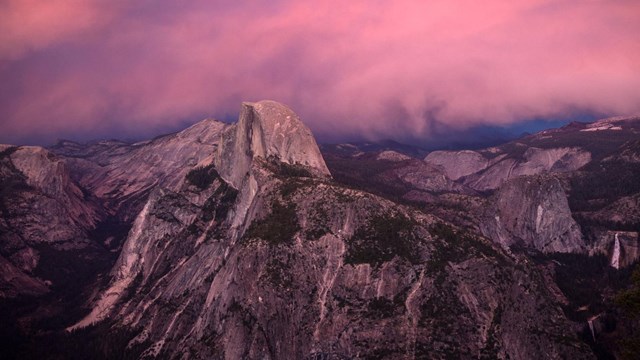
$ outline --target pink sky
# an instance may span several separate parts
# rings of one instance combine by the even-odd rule
[[[428,139],[433,120],[457,129],[477,125],[506,125],[527,119],[571,117],[577,113],[632,114],[640,112],[640,0],[407,1],[194,1],[6,0],[0,3],[0,142],[50,142],[63,137],[84,140],[108,136],[124,138],[150,136],[208,116],[220,118],[235,117],[243,100],[273,99],[290,105],[317,134],[377,138],[422,136]]]

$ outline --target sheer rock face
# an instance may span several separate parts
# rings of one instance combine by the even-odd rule
[[[247,228],[242,237],[234,239],[230,232],[242,197],[219,177],[204,191],[187,186],[178,192],[155,191],[137,220],[113,273],[113,281],[93,310],[97,320],[106,317],[139,333],[129,344],[146,348],[144,355],[160,358],[269,358],[274,359],[349,358],[381,356],[394,359],[439,358],[451,353],[474,359],[483,355],[501,358],[591,358],[588,349],[573,335],[561,309],[544,296],[544,287],[525,260],[509,256],[479,237],[465,235],[452,227],[453,234],[432,229],[441,220],[363,192],[338,187],[320,178],[280,178],[265,168],[252,169],[258,188],[247,214]],[[565,344],[555,340],[564,335]]]
[[[580,228],[573,218],[568,204],[567,197],[560,182],[555,176],[544,176],[520,177],[512,180],[503,185],[492,198],[492,205],[488,207],[486,220],[482,225],[484,234],[505,246],[520,245],[547,253],[556,252],[582,252],[586,250]]]
[[[123,216],[130,222],[141,209],[149,193],[157,186],[176,191],[183,185],[186,174],[195,167],[207,165],[213,161],[213,156],[222,132],[228,125],[216,120],[205,119],[182,131],[132,145],[115,141],[102,141],[94,144],[84,145],[68,142],[61,143],[51,149],[55,152],[64,155],[71,166],[76,170],[74,175],[81,184],[105,202],[105,206],[113,213],[124,212]]]
[[[83,327],[103,319],[111,312],[118,301],[129,291],[135,291],[135,279],[148,278],[153,270],[159,267],[166,267],[174,265],[170,260],[177,259],[162,259],[163,249],[159,242],[166,238],[177,239],[189,224],[195,220],[195,210],[199,209],[196,204],[203,206],[203,199],[189,192],[185,193],[192,199],[165,189],[159,188],[153,191],[134,223],[120,255],[111,272],[112,280],[109,287],[96,302],[90,314],[71,329]],[[157,264],[158,260],[163,260],[168,262]]]
[[[3,278],[7,283],[6,297],[24,293],[41,293],[48,288],[43,282],[50,279],[45,271],[40,269],[42,246],[48,248],[48,266],[56,263],[55,257],[65,258],[64,266],[83,268],[84,264],[105,262],[110,257],[109,250],[118,250],[124,235],[111,234],[103,238],[94,238],[96,226],[112,217],[118,218],[124,228],[130,224],[143,207],[149,194],[158,187],[179,191],[185,180],[185,175],[195,167],[211,163],[222,129],[227,125],[218,121],[204,120],[180,132],[133,145],[117,141],[102,141],[90,144],[79,144],[64,140],[49,150],[39,147],[1,145],[0,150],[1,209],[0,226],[0,256],[5,257],[2,266],[6,269]],[[40,280],[35,277],[36,270],[45,273]],[[103,229],[108,229],[111,224],[107,222]]]
[[[244,103],[238,123],[226,128],[219,127],[219,142],[211,138],[208,142],[220,145],[213,158],[222,183],[227,184],[223,179],[240,191],[233,210],[234,215],[229,222],[229,229],[226,235],[232,242],[238,239],[246,229],[250,217],[254,216],[254,199],[262,186],[263,178],[260,173],[264,171],[262,167],[268,165],[266,160],[302,166],[313,175],[328,177],[329,173],[312,135],[295,114],[286,106],[270,101],[264,101],[257,103]],[[147,264],[154,264],[156,249],[147,243],[159,238],[177,235],[176,231],[167,230],[162,224],[153,226],[153,230],[140,233],[140,227],[147,223],[149,217],[149,207],[154,208],[159,195],[157,189],[137,217],[112,274],[116,280],[97,302],[91,314],[79,323],[76,327],[82,327],[104,318],[134,279],[138,261],[144,258]],[[156,187],[163,192],[175,193],[190,186],[177,176],[167,187]],[[176,224],[189,225],[193,218],[179,220]],[[185,209],[195,205],[187,202],[182,204]],[[179,166],[179,162],[173,161],[172,165]],[[171,216],[172,219],[182,219],[178,216]],[[178,199],[184,195],[175,195]]]
[[[326,359],[339,358],[444,358],[448,356],[533,359],[569,357],[579,359],[592,358],[588,348],[577,339],[560,308],[545,295],[545,286],[525,259],[509,255],[482,238],[447,225],[437,218],[361,191],[341,187],[327,180],[329,174],[309,133],[297,123],[283,124],[289,113],[283,106],[271,102],[245,105],[239,124],[224,130],[215,162],[218,171],[209,173],[212,182],[203,189],[185,182],[179,189],[155,189],[137,217],[114,269],[110,285],[94,300],[92,313],[73,328],[79,328],[106,318],[139,334],[129,343],[132,348],[145,348],[141,357],[170,358]],[[284,163],[301,165],[310,172],[278,173]],[[282,129],[291,129],[286,140],[278,132]],[[270,117],[285,116],[282,124]]]
[[[93,228],[99,216],[96,206],[87,201],[85,195],[78,185],[71,179],[68,168],[63,160],[43,148],[30,146],[28,147],[20,147],[8,157],[18,172],[23,175],[27,185],[42,198],[40,204],[33,204],[32,215],[49,216],[53,218],[49,220],[39,219],[42,221],[27,221],[24,228],[20,225],[19,229],[27,229],[31,227],[39,227],[41,231],[33,230],[35,234],[26,236],[33,242],[59,242],[81,236],[81,232]]]
[[[22,294],[41,294],[49,290],[44,279],[36,277],[35,272],[40,262],[40,251],[43,247],[52,248],[58,251],[85,249],[91,245],[87,235],[103,215],[98,205],[85,195],[82,189],[71,179],[67,166],[62,159],[42,148],[29,146],[21,147],[5,147],[0,156],[0,265],[2,269],[0,297],[12,297]]]
[[[274,101],[261,101],[256,103],[243,103],[238,123],[225,130],[222,136],[216,160],[216,166],[222,177],[237,189],[241,188],[243,180],[249,171],[254,158],[260,157],[264,159],[274,158],[281,162],[293,165],[302,165],[318,176],[331,176],[311,132],[291,109]]]
[[[578,337],[538,271],[524,255],[512,254],[473,232],[474,227],[457,228],[432,215],[327,180],[330,176],[311,133],[287,107],[270,101],[244,105],[236,126],[207,120],[184,131],[134,145],[111,141],[85,146],[67,142],[54,150],[68,157],[61,165],[51,153],[34,159],[17,154],[14,167],[0,167],[0,175],[21,174],[19,181],[44,193],[73,197],[84,193],[78,183],[105,202],[106,209],[116,213],[128,207],[133,224],[104,288],[96,288],[90,315],[71,328],[78,328],[104,320],[109,326],[124,327],[136,334],[127,350],[145,348],[141,358],[341,359],[346,358],[414,359],[419,358],[582,359],[593,358],[592,352]],[[448,209],[464,216],[472,209],[484,234],[506,247],[522,245],[545,252],[581,252],[585,248],[578,228],[571,216],[561,182],[553,176],[534,176],[510,179],[518,174],[561,171],[579,166],[571,152],[530,148],[514,155],[484,151],[445,154],[437,165],[386,153],[381,160],[403,167],[386,172],[390,179],[406,182],[423,191],[471,193],[478,204],[472,207],[461,201],[472,196],[456,195],[464,206]],[[0,257],[1,281],[12,280],[37,294],[48,288],[24,273],[38,261],[38,254],[26,249],[7,259]],[[637,235],[617,233],[621,264],[639,256]],[[213,163],[217,169],[206,167],[209,178],[198,186],[185,177],[193,168]],[[492,197],[480,199],[464,185],[469,179],[481,189],[494,189],[506,182]],[[54,180],[39,175],[38,169],[62,169],[61,177]],[[460,170],[450,166],[459,155],[464,158]],[[0,217],[0,230],[11,219]],[[127,206],[135,198],[140,206]],[[64,175],[72,164],[72,176]],[[8,147],[0,146],[3,158]],[[454,183],[445,173],[459,180]]]

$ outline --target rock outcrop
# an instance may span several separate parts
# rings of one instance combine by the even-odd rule
[[[148,208],[155,208],[159,193],[174,192],[190,187],[185,181],[185,156],[177,150],[188,148],[183,153],[192,156],[192,166],[196,156],[209,155],[208,162],[216,161],[216,170],[211,170],[221,177],[219,181],[225,185],[229,184],[241,190],[238,200],[233,209],[234,216],[229,225],[232,230],[226,235],[234,242],[246,228],[246,223],[254,205],[254,198],[260,189],[262,177],[254,172],[269,162],[284,163],[301,167],[310,174],[322,177],[330,176],[313,136],[296,115],[284,105],[271,101],[262,101],[258,103],[243,103],[242,109],[238,123],[225,128],[221,123],[207,123],[202,130],[202,122],[176,135],[168,137],[161,145],[145,144],[144,154],[170,153],[173,157],[166,160],[169,164],[161,167],[162,171],[176,167],[181,169],[156,178],[154,183],[148,184],[148,172],[144,172],[145,177],[141,179],[129,176],[130,183],[136,185],[135,191],[140,191],[142,186],[155,186],[155,196],[151,196],[134,223],[112,275],[116,280],[96,304],[91,314],[75,326],[82,327],[100,320],[110,312],[116,302],[142,269],[137,268],[139,260],[145,258],[148,265],[155,262],[155,248],[148,244],[163,237],[174,236],[194,219],[182,219],[179,215],[170,218],[181,220],[165,229],[162,224],[153,226],[153,231],[141,233],[140,228],[150,217]],[[219,145],[214,153],[200,152],[193,153],[184,143],[206,128],[207,139],[199,143]],[[186,200],[178,212],[184,212],[196,205]],[[192,199],[202,208],[205,198]],[[139,156],[133,155],[127,159],[133,163]],[[120,199],[128,194],[118,194]],[[148,249],[154,250],[148,254]]]
[[[167,190],[158,188],[154,190],[140,214],[138,215],[128,236],[120,256],[114,266],[111,275],[112,280],[110,285],[96,302],[91,312],[80,322],[70,329],[81,328],[102,320],[111,313],[120,299],[129,292],[137,291],[136,287],[141,285],[139,280],[146,278],[159,267],[165,268],[172,265],[173,261],[181,259],[169,259],[163,258],[163,249],[160,242],[164,239],[178,239],[185,234],[180,234],[196,219],[195,210],[204,206],[202,198],[197,196],[190,199]],[[165,262],[158,263],[159,259]]]
[[[40,147],[18,147],[4,146],[0,154],[0,251],[3,273],[1,280],[0,297],[13,297],[22,294],[40,294],[47,292],[52,280],[47,277],[39,278],[35,273],[40,264],[40,251],[51,248],[55,253],[60,252],[84,250],[93,246],[88,234],[103,215],[99,205],[85,193],[71,178],[67,167],[63,159]],[[87,260],[76,259],[81,262]]]
[[[434,193],[452,192],[459,193],[469,193],[473,191],[462,185],[453,181],[439,168],[435,167],[418,160],[411,159],[402,166],[394,169],[382,174],[382,176],[388,175],[387,173],[395,175],[393,181],[399,181],[416,190],[422,191],[426,191]]]
[[[544,175],[515,178],[503,185],[492,198],[491,203],[487,208],[486,218],[481,227],[484,234],[498,242],[506,248],[517,245],[538,250],[545,253],[560,252],[586,252],[586,247],[579,227],[573,218],[568,203],[566,194],[560,181],[555,176]]]
[[[205,119],[180,132],[159,137],[152,140],[134,144],[130,144],[114,141],[105,141],[84,145],[63,141],[51,149],[57,153],[65,156],[66,160],[75,171],[74,175],[78,182],[105,203],[105,207],[113,214],[118,214],[130,223],[142,207],[151,191],[156,187],[162,187],[174,191],[180,189],[185,180],[185,175],[194,168],[209,165],[217,148],[221,133],[228,125],[217,120]]]
[[[485,150],[481,152],[465,150],[461,151],[436,151],[429,154],[425,159],[427,163],[442,167],[447,175],[454,180],[459,180],[466,185],[476,190],[483,191],[496,189],[509,179],[525,175],[534,175],[552,172],[559,173],[577,170],[591,161],[591,153],[577,147],[545,148],[528,147],[523,144],[515,143],[511,152],[505,152],[494,147],[494,151]]]
[[[565,353],[574,358],[590,358],[589,350],[572,334],[560,308],[543,296],[544,287],[526,261],[508,256],[483,239],[454,228],[432,217],[366,193],[337,187],[320,178],[279,178],[277,174],[259,173],[261,185],[251,209],[252,223],[237,242],[228,233],[240,199],[233,196],[232,188],[219,177],[203,192],[210,196],[203,204],[186,199],[190,191],[154,193],[138,218],[119,261],[111,286],[105,291],[93,314],[99,314],[139,334],[130,342],[132,348],[144,348],[143,357],[234,358],[344,358],[381,356],[395,359],[436,358],[454,354],[464,357],[559,358]],[[561,335],[566,343],[555,341]]]
[[[435,358],[590,359],[603,343],[605,315],[621,321],[615,311],[601,311],[621,284],[606,284],[612,275],[640,259],[638,171],[640,120],[607,120],[595,125],[577,124],[528,136],[497,147],[474,151],[437,151],[429,154],[396,144],[341,144],[324,148],[331,175],[309,130],[288,107],[271,101],[243,104],[239,121],[232,125],[206,119],[185,130],[135,144],[112,140],[85,144],[63,141],[49,150],[0,144],[0,305],[21,303],[25,299],[36,299],[1,313],[9,326],[0,326],[1,334],[14,327],[37,334],[15,346],[29,359],[29,343],[61,339],[48,324],[75,331],[65,335],[61,348],[74,352],[114,350],[113,356],[140,358],[397,359]],[[85,313],[75,305],[89,298]]]
[[[331,176],[311,132],[291,109],[274,101],[261,101],[256,103],[243,102],[239,120],[236,124],[226,129],[222,135],[216,158],[216,167],[223,179],[239,190],[252,165],[254,159],[261,158],[265,160],[273,159],[286,164],[303,166],[317,176]]]
[[[276,359],[391,358],[398,359],[459,357],[540,358],[592,358],[587,347],[569,330],[571,326],[558,306],[544,296],[545,286],[526,259],[508,255],[485,239],[452,226],[435,217],[361,191],[347,189],[332,182],[311,135],[284,106],[270,102],[244,105],[240,123],[225,130],[214,162],[216,169],[207,166],[202,187],[185,181],[179,190],[155,189],[137,218],[112,273],[110,285],[96,299],[91,314],[73,328],[104,320],[138,334],[129,343],[129,349],[141,349],[140,358],[266,358]]]
[[[469,150],[464,150],[460,151],[434,151],[430,153],[425,157],[424,161],[433,165],[442,167],[449,178],[453,180],[457,180],[461,178],[478,172],[485,169],[489,166],[490,161],[481,154],[475,151]]]
[[[379,160],[383,160],[396,162],[409,160],[412,159],[411,157],[401,153],[391,150],[384,150],[377,155],[376,159]]]

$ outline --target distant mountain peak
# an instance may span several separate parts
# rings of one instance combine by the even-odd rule
[[[290,108],[280,103],[268,99],[257,103],[243,102],[238,122],[225,130],[222,136],[215,161],[217,169],[222,177],[236,188],[240,188],[245,175],[249,172],[254,159],[259,157],[264,159],[273,158],[284,163],[303,166],[318,176],[331,176],[315,140],[311,132]]]

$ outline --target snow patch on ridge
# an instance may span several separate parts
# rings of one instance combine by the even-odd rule
[[[579,130],[582,132],[602,131],[603,130],[622,130],[622,127],[620,126],[614,126],[611,124],[605,124],[594,127],[589,127],[585,129]]]

